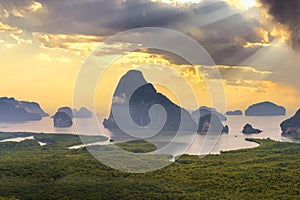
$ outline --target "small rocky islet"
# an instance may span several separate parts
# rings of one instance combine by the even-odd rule
[[[72,109],[69,107],[65,106],[58,109],[54,116],[52,116],[54,126],[60,128],[67,128],[72,126],[73,124],[73,118],[91,118],[93,113],[86,108],[85,107],[81,107],[78,111],[76,109]]]
[[[242,116],[243,114],[244,113],[240,110],[236,110],[234,111],[227,111],[225,114],[225,115],[230,116]]]
[[[252,125],[247,123],[243,128],[242,133],[245,134],[258,134],[264,131],[262,131],[262,130],[254,128],[253,127]]]

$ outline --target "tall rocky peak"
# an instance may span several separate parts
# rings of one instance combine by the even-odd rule
[[[114,93],[111,109],[110,115],[108,119],[104,119],[103,123],[105,128],[112,129],[119,129],[118,124],[113,114],[112,110],[118,110],[118,118],[124,119],[124,120],[130,117],[134,123],[142,127],[147,127],[151,122],[150,113],[150,109],[155,105],[161,105],[164,109],[167,115],[166,120],[163,127],[163,130],[177,130],[180,128],[186,131],[197,131],[199,127],[198,126],[199,118],[193,121],[193,119],[188,111],[175,104],[162,94],[157,92],[153,85],[145,80],[141,72],[135,70],[131,70],[126,73],[120,80],[116,89]],[[164,121],[164,119],[159,119],[165,116],[161,113],[155,112],[155,120],[160,121]],[[217,118],[217,123],[223,125],[219,118]],[[206,124],[210,124],[211,120],[205,120]],[[129,108],[129,114],[125,114]],[[204,117],[208,118],[211,118],[211,115]],[[206,129],[204,130],[201,129],[201,132],[205,132]],[[125,125],[124,123],[121,125]]]
[[[144,85],[147,84],[147,83],[141,71],[135,70],[130,70],[121,78],[118,84],[113,96],[116,97],[120,97],[125,98],[128,102],[130,97],[131,97],[135,90]]]
[[[193,120],[188,112],[184,109],[170,101],[167,97],[157,92],[153,85],[149,83],[144,79],[143,75],[140,71],[134,70],[130,70],[121,78],[116,89],[114,93],[113,99],[112,108],[117,107],[119,111],[121,111],[120,115],[122,115],[122,110],[126,111],[125,107],[128,106],[129,110],[130,116],[135,123],[140,126],[146,126],[151,122],[150,118],[149,111],[152,106],[157,104],[163,106],[166,112],[167,116],[166,122],[163,129],[168,130],[178,130],[180,123],[183,123],[185,129],[196,130],[197,123]],[[111,111],[109,118],[104,120],[103,124],[107,128],[111,129],[118,128],[118,126],[116,123]],[[119,98],[124,99],[121,102]],[[123,105],[124,109],[121,109]]]
[[[149,124],[151,120],[150,121],[149,111],[151,107],[157,104],[163,106],[167,114],[167,117],[164,129],[171,130],[178,130],[181,121],[184,127],[184,128],[192,130],[196,125],[196,124],[192,119],[190,115],[186,110],[175,104],[162,94],[157,92],[153,86],[153,85],[149,83],[143,86],[142,86],[135,91],[131,97],[129,102],[130,114],[134,122],[140,126],[144,126]],[[162,117],[157,112],[157,118]]]

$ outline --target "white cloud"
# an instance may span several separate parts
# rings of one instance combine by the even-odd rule
[[[55,59],[57,60],[57,61],[61,63],[71,63],[72,61],[72,59],[71,58],[63,57],[59,57]]]
[[[48,54],[43,53],[39,53],[38,55],[39,59],[45,61],[50,62],[53,60],[49,57],[51,56],[46,55]]]
[[[72,61],[72,59],[67,57],[63,56],[58,57],[50,55],[43,53],[39,52],[41,53],[38,53],[38,55],[39,59],[47,62],[63,63],[71,63]]]
[[[24,39],[15,34],[12,33],[11,32],[10,37],[16,41],[18,45],[25,44],[32,44],[33,43],[32,40],[29,39],[27,40]]]
[[[98,36],[94,36],[75,34],[53,34],[39,33],[36,32],[32,33],[33,37],[40,41],[41,43],[41,48],[45,49],[48,48],[52,48],[63,49],[65,50],[74,52],[78,55],[86,56],[94,50],[104,38],[105,37]]]
[[[27,9],[31,12],[35,12],[43,8],[42,4],[38,2],[31,2],[33,3],[29,6],[28,7]]]
[[[31,14],[40,10],[44,7],[43,6],[40,2],[32,1],[23,1],[22,3],[16,4],[12,3],[7,5],[10,9],[10,13],[14,16],[24,18],[22,17],[27,17]],[[8,14],[9,16],[9,12],[6,10]]]
[[[17,44],[13,44],[9,43],[10,44],[5,44],[4,46],[9,49],[10,49],[17,46]]]
[[[0,20],[2,18],[7,19],[9,16],[9,12],[7,10],[0,7]]]

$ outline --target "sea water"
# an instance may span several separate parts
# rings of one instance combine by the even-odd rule
[[[229,126],[229,133],[220,135],[218,138],[211,142],[209,149],[210,153],[216,154],[222,151],[234,150],[239,149],[256,147],[258,144],[246,141],[245,138],[270,138],[277,141],[287,141],[287,139],[281,136],[280,123],[291,116],[276,116],[260,117],[238,116],[228,116],[225,124]],[[75,119],[75,122],[71,128],[54,128],[52,119],[47,117],[42,119],[41,121],[34,121],[22,123],[0,123],[0,131],[5,132],[25,132],[48,133],[62,133],[94,135],[104,135],[110,138],[117,142],[132,140],[133,139],[125,134],[118,134],[109,131],[103,127],[102,122],[103,118],[98,118],[98,122],[96,118],[88,119]],[[202,135],[193,134],[193,140],[188,139],[189,143],[184,153],[198,155],[204,140],[208,138]],[[250,123],[255,128],[263,130],[261,134],[246,135],[241,133],[243,127],[246,123]],[[155,144],[161,142],[161,144],[167,144],[170,139],[164,139],[163,137],[159,137],[155,140],[153,140]],[[181,139],[185,141],[185,138]]]

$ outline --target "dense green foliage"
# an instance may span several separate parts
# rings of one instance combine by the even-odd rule
[[[130,152],[137,153],[145,153],[155,151],[157,149],[156,146],[151,143],[148,142],[143,140],[135,140],[133,141],[125,142],[116,144],[118,147]]]
[[[298,140],[300,140],[300,133],[294,132],[292,133],[290,133],[289,136],[290,137],[293,139]]]
[[[37,139],[50,142],[47,146],[40,147],[35,140],[29,140],[18,143],[0,143],[0,199],[6,199],[3,197],[22,199],[300,199],[300,145],[292,143],[282,143],[269,140],[256,140],[252,139],[249,141],[260,143],[258,148],[224,152],[220,155],[209,155],[201,159],[197,156],[182,155],[178,160],[167,167],[157,171],[148,173],[135,174],[116,171],[102,164],[92,156],[85,148],[72,150],[67,147],[81,143],[77,135],[51,135],[41,134],[33,136]],[[134,142],[139,146],[142,142]],[[134,148],[131,142],[130,149]],[[122,144],[123,147],[128,145]]]

